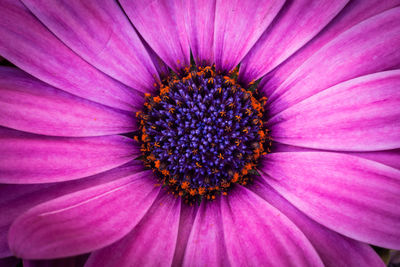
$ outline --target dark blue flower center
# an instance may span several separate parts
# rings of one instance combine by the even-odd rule
[[[146,101],[144,110],[136,115],[140,118],[140,135],[136,137],[142,141],[143,158],[147,167],[154,169],[163,185],[168,187],[172,192],[191,200],[197,198],[214,199],[216,194],[225,194],[234,183],[246,184],[255,168],[259,157],[264,153],[264,146],[267,136],[262,120],[264,99],[257,99],[257,90],[245,90],[236,81],[237,74],[224,75],[216,73],[213,67],[187,68],[178,74],[173,74],[160,85],[160,92],[158,96],[146,95]]]

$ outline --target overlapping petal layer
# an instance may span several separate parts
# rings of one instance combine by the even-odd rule
[[[215,16],[216,0],[189,0],[184,2],[185,6],[186,22],[186,28],[193,57],[197,65],[213,65],[213,49]]]
[[[367,243],[379,246],[396,249],[400,249],[400,212],[398,208],[400,204],[400,170],[372,161],[358,157],[344,154],[325,152],[283,152],[269,154],[266,159],[268,162],[261,170],[268,176],[264,176],[267,182],[271,186],[300,210],[316,221],[329,228],[348,237]]]
[[[147,213],[134,229],[122,239],[109,246],[95,252],[90,257],[85,267],[107,266],[111,267],[116,266],[145,266],[150,264],[156,266],[170,266],[172,262],[178,233],[181,203],[180,199],[173,198],[164,191],[159,196]]]
[[[288,202],[266,183],[267,178],[256,180],[250,188],[252,191],[256,193],[284,214],[302,231],[318,253],[325,266],[329,267],[342,266],[384,266],[383,262],[370,246],[340,235],[326,228],[312,220]]]
[[[181,68],[189,65],[190,61],[190,52],[188,38],[186,33],[184,8],[183,1],[175,0],[168,1],[164,0],[152,0],[132,1],[122,0],[120,3],[137,30],[145,40],[157,54],[168,66],[177,71]]]
[[[0,258],[12,255],[8,245],[7,238],[8,230],[12,223],[18,216],[34,206],[70,193],[82,190],[118,179],[132,175],[132,174],[143,170],[143,166],[134,161],[117,168],[92,176],[78,180],[48,184],[32,185],[18,185],[12,184],[6,185],[4,184],[0,185],[0,196],[1,194],[0,204]]]
[[[400,50],[396,48],[400,46],[400,25],[399,21],[400,15],[400,7],[392,9],[366,20],[341,34],[334,39],[313,55],[302,65],[295,71],[270,95],[269,102],[269,106],[272,116],[301,101],[327,88],[344,81],[364,75],[395,68],[400,65]]]
[[[48,183],[60,181],[72,180],[95,174],[114,168],[132,160],[140,152],[131,139],[121,136],[111,136],[78,138],[50,137],[25,133],[4,128],[0,128],[0,183],[22,184],[31,183]]]
[[[252,80],[259,79],[285,60],[311,39],[331,21],[347,3],[349,0],[333,1],[326,0],[322,1],[301,0],[299,1],[287,1],[282,11],[278,16],[276,21],[272,24],[270,29],[266,30],[258,41],[243,60],[240,69],[240,81],[248,83]]]
[[[0,67],[0,125],[7,127],[32,133],[59,136],[93,136],[123,133],[134,131],[137,127],[134,115],[77,97],[48,85],[15,68],[4,67]]]
[[[378,0],[351,0],[342,10],[321,32],[282,64],[280,65],[274,70],[267,74],[265,78],[261,81],[261,86],[266,95],[270,95],[299,67],[314,54],[339,35],[345,31],[365,20],[380,13],[390,9],[400,4],[400,0],[388,0],[384,1]]]
[[[368,151],[387,150],[400,148],[400,70],[394,70],[365,76],[348,81],[323,91],[299,103],[294,105],[272,117],[269,122],[272,137],[275,141],[292,145],[323,149],[353,151]]]
[[[23,2],[38,19],[69,47],[91,64],[104,72],[131,87],[143,92],[149,92],[154,88],[153,84],[158,78],[158,74],[145,48],[126,17],[117,2],[104,0],[84,2],[79,0],[67,1],[61,0],[55,1],[38,1],[24,0]]]
[[[286,216],[252,192],[244,187],[239,187],[228,198],[223,197],[221,201],[221,212],[224,235],[229,261],[232,266],[258,266],[262,265],[273,266],[324,266],[314,248],[303,234]]]
[[[5,0],[0,2],[0,54],[17,66],[27,72],[39,79],[68,92],[81,97],[86,98],[105,105],[126,110],[135,111],[141,108],[143,104],[143,98],[140,93],[120,83],[101,72],[85,61],[67,47],[58,39],[35,17],[19,1]]]
[[[197,212],[189,237],[187,244],[183,261],[183,266],[229,266],[229,261],[226,249],[226,245],[224,239],[224,230],[222,225],[222,221],[220,205],[220,200],[215,200],[214,202],[208,203],[204,201],[201,204]]]
[[[9,244],[11,249],[17,256],[28,259],[48,259],[72,256],[92,251],[106,246],[125,236],[144,216],[154,201],[159,191],[159,187],[155,187],[150,177],[152,172],[148,171],[139,173],[104,184],[86,189],[54,199],[34,207],[17,218],[11,226],[9,234]]]
[[[284,4],[284,0],[274,0],[270,1],[266,0],[255,1],[243,0],[217,0],[216,3],[214,35],[214,61],[218,70],[229,71],[236,67],[270,24]]]

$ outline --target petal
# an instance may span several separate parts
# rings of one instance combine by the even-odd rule
[[[272,27],[265,32],[246,56],[243,61],[240,68],[240,79],[244,82],[248,83],[252,80],[258,79],[273,69],[285,60],[310,40],[328,24],[340,11],[343,7],[347,4],[348,0],[333,1],[327,0],[318,1],[306,0],[287,2],[283,10],[278,16],[277,20],[271,25]]]
[[[102,73],[82,59],[67,47],[58,39],[18,1],[8,0],[0,1],[0,54],[23,70],[51,85],[78,96],[92,100],[109,106],[126,110],[136,110],[142,106],[143,96],[136,91],[129,88]]]
[[[159,191],[159,187],[154,187],[152,180],[152,175],[151,171],[146,171],[105,184],[80,191],[49,201],[34,207],[17,218],[12,225],[9,232],[9,245],[14,254],[25,259],[49,259],[72,256],[92,251],[106,246],[118,240],[130,232],[133,228],[144,216],[154,201]]]
[[[383,247],[400,249],[400,215],[399,211],[400,199],[400,170],[395,169],[379,163],[351,155],[325,152],[283,152],[269,154],[262,169],[264,173],[271,177],[266,180],[272,187],[299,209],[313,219],[326,227],[351,238],[367,243]]]
[[[146,92],[154,89],[153,85],[158,74],[149,56],[139,38],[123,12],[115,1],[108,1],[104,0],[96,1],[92,1],[85,3],[78,0],[72,1],[60,0],[56,2],[23,0],[23,2],[37,18],[47,26],[51,32],[52,32],[70,48],[95,67],[131,87],[143,92]]]
[[[186,28],[188,35],[191,50],[194,59],[197,65],[212,65],[214,61],[213,60],[213,46],[214,28],[216,0],[189,0],[184,2],[185,6],[187,15],[186,19],[187,23]]]
[[[85,255],[81,255],[73,257],[59,259],[51,260],[33,260],[35,261],[29,260],[24,260],[23,263],[23,267],[84,267],[88,256],[86,253]]]
[[[59,136],[91,136],[106,135],[131,132],[137,129],[134,117],[118,110],[107,107],[75,96],[50,86],[15,68],[4,67],[0,67],[0,125],[32,133]]]
[[[377,151],[355,152],[341,152],[349,155],[353,155],[374,161],[378,162],[391,167],[398,169],[400,169],[400,149],[396,149],[392,150]],[[271,150],[274,152],[320,152],[325,150],[314,149],[302,147],[287,145],[282,143],[274,142]]]
[[[309,98],[288,108],[270,119],[271,136],[275,141],[291,145],[323,149],[353,151],[367,151],[386,150],[400,148],[400,89],[400,70],[394,70],[365,76],[342,83],[316,94]]]
[[[30,134],[17,131],[0,128],[0,183],[7,183],[19,184],[28,183],[45,183],[69,180],[80,178],[102,172],[121,165],[135,158],[140,153],[131,139],[121,136],[112,136],[77,138],[51,137]]]
[[[122,239],[115,243],[98,251],[92,253],[85,267],[96,266],[154,266],[170,266],[172,262],[175,246],[177,239],[180,213],[181,199],[177,199],[163,191],[148,212],[134,229]]]
[[[182,266],[184,257],[185,251],[193,225],[197,214],[198,206],[196,205],[191,206],[187,205],[181,205],[180,220],[179,225],[178,236],[176,245],[174,258],[173,261],[172,266]]]
[[[147,0],[137,1],[121,0],[120,3],[137,30],[150,46],[167,65],[176,71],[190,64],[190,52],[189,45],[186,33],[184,18],[184,10],[182,1],[176,0],[169,1],[167,0]]]
[[[7,236],[10,227],[12,223],[18,216],[34,206],[61,196],[102,184],[131,175],[139,171],[143,170],[142,164],[138,165],[135,160],[120,167],[92,176],[78,180],[48,184],[30,185],[12,185],[0,184],[0,258],[12,255],[8,245]]]
[[[383,262],[370,246],[343,236],[328,229],[310,219],[281,196],[264,181],[257,179],[249,189],[253,191],[288,217],[306,236],[318,253],[325,266],[329,267],[344,266],[384,266]]]
[[[221,201],[221,213],[223,224],[223,230],[229,259],[232,266],[323,266],[321,261],[315,250],[300,230],[285,216],[276,209],[244,187],[240,187],[227,197],[223,197]]]
[[[355,152],[349,154],[354,155],[364,158],[384,164],[397,169],[400,169],[400,149],[397,149],[393,150],[381,151],[361,152]]]
[[[262,0],[258,1],[246,0],[217,0],[216,7],[214,37],[214,58],[217,70],[229,71],[236,67],[256,42],[275,17],[285,2],[284,0]]]
[[[217,200],[210,202],[202,201],[198,211],[189,237],[183,261],[183,266],[228,266],[229,262],[225,244],[219,200]]]
[[[262,81],[260,88],[262,88],[266,95],[270,95],[274,91],[298,68],[310,57],[332,40],[340,34],[357,24],[371,17],[400,4],[400,0],[387,0],[383,1],[379,0],[351,0],[345,7],[319,34],[283,63],[265,77]]]
[[[400,7],[382,13],[363,22],[343,33],[325,46],[311,57],[274,91],[269,100],[270,104],[271,116],[272,116],[300,101],[338,83],[364,75],[394,68],[400,64],[400,50],[396,48],[400,47]]]

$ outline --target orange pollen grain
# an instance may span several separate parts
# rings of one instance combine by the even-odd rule
[[[155,161],[155,166],[158,170],[160,166],[160,160],[156,160],[158,161]]]

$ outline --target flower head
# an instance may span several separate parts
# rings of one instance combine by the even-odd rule
[[[400,90],[400,1],[205,0],[67,1],[2,0],[0,5],[0,139],[0,257],[18,256],[28,264],[49,264],[70,263],[79,266],[140,266],[144,265],[181,266],[382,266],[382,261],[368,244],[400,250]]]

